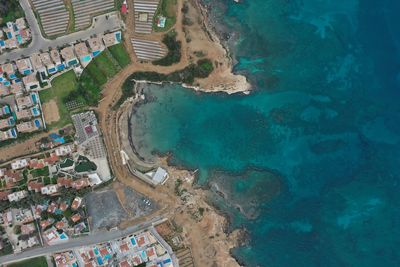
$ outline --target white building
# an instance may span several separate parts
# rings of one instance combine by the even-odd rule
[[[56,193],[58,190],[58,186],[56,185],[48,185],[41,188],[41,193],[45,195],[50,195]]]
[[[23,190],[24,191],[20,191],[12,193],[8,195],[8,200],[11,202],[16,202],[26,197],[27,197],[28,193],[27,191]]]
[[[29,164],[28,160],[26,159],[19,159],[21,160],[17,160],[11,163],[11,168],[14,170],[16,170],[24,168],[28,166]]]

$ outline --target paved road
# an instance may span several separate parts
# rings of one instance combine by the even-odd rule
[[[108,31],[113,31],[121,28],[121,22],[116,12],[110,13],[108,15],[108,20],[106,14],[96,17],[92,26],[86,30],[77,32],[51,40],[43,37],[41,33],[40,27],[36,19],[33,11],[29,3],[29,0],[20,0],[21,7],[23,8],[29,26],[32,32],[32,42],[28,47],[14,50],[0,55],[0,63],[10,61],[29,56],[32,54],[41,51],[39,50],[46,51],[51,47],[53,48],[60,47],[70,44],[78,40],[86,39],[95,34],[102,34]]]
[[[91,233],[89,236],[84,237],[75,239],[71,239],[70,241],[56,245],[38,248],[26,251],[18,254],[14,254],[0,257],[0,264],[3,264],[35,257],[51,254],[58,252],[69,250],[78,247],[91,245],[112,240],[120,238],[150,227],[164,220],[164,216],[157,216],[152,219],[146,222],[127,228],[123,230],[105,231],[99,231]]]

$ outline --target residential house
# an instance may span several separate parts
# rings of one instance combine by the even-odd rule
[[[2,84],[0,84],[0,96],[6,96],[10,94],[10,89],[6,86]]]
[[[42,129],[43,125],[41,118],[37,118],[31,121],[24,122],[17,124],[16,129],[17,127],[18,132],[23,133],[28,133],[36,131]]]
[[[41,188],[41,193],[45,195],[52,195],[58,192],[58,186],[56,185],[48,185]]]
[[[20,159],[13,161],[11,164],[12,171],[13,170],[17,170],[22,169],[28,166],[29,164],[28,160],[26,159]]]
[[[113,45],[117,44],[121,42],[121,32],[118,31],[118,32],[109,33],[104,35],[103,38],[104,43],[106,47],[109,47]]]
[[[0,119],[0,130],[6,129],[15,126],[15,121],[13,117],[11,117],[4,119]]]
[[[23,77],[23,79],[22,79],[26,89],[29,90],[38,89],[40,88],[40,84],[39,81],[38,81],[35,73],[32,73],[28,75]]]
[[[78,197],[75,197],[75,198],[72,203],[71,206],[71,208],[72,210],[76,210],[81,206],[82,202],[82,198]]]
[[[40,56],[41,60],[46,67],[49,74],[53,74],[57,72],[57,69],[53,62],[49,53],[47,52],[43,52],[45,53],[41,53]]]
[[[24,109],[30,107],[31,107],[35,104],[33,100],[31,95],[27,95],[29,96],[20,96],[16,98],[16,103],[19,110]]]
[[[15,69],[13,64],[11,63],[5,63],[7,64],[3,64],[2,69],[5,74],[7,74],[7,77],[10,79],[16,79],[17,77],[15,73]]]
[[[78,60],[75,55],[73,47],[69,46],[64,48],[60,51],[61,56],[64,60],[66,63],[67,67],[69,67],[74,66],[78,64]]]
[[[82,43],[79,43],[74,46],[75,52],[75,53],[79,59],[82,66],[85,67],[89,64],[92,59],[92,58],[91,54],[90,54],[85,42],[80,42]]]
[[[41,56],[39,54],[35,53],[30,56],[30,60],[34,69],[35,70],[39,72],[43,71],[47,70],[46,69],[41,59]]]
[[[75,190],[79,190],[81,189],[89,186],[89,179],[87,178],[82,178],[77,180],[76,180],[72,182],[71,187],[77,189]]]
[[[87,40],[87,42],[92,54],[92,57],[96,57],[99,54],[105,49],[105,47],[101,38],[99,37],[94,37]]]
[[[25,92],[23,83],[21,81],[17,82],[16,80],[13,80],[10,86],[10,93],[11,93],[17,96],[21,95]]]
[[[71,154],[73,151],[73,145],[64,145],[66,146],[61,146],[56,148],[55,151],[56,155],[59,156],[65,156]]]
[[[27,235],[31,234],[36,231],[36,228],[34,223],[29,223],[31,224],[25,224],[21,226],[21,234],[23,235]]]
[[[58,72],[59,71],[63,71],[65,69],[65,65],[62,62],[59,51],[55,49],[52,49],[50,52],[51,59],[52,59],[56,66]]]
[[[41,182],[34,181],[30,181],[29,183],[28,181],[28,190],[31,191],[35,191],[37,193],[41,192],[42,187],[44,187],[44,184]]]
[[[11,202],[17,202],[21,200],[22,199],[23,199],[28,196],[28,192],[24,190],[22,191],[14,192],[8,195],[8,200]]]
[[[24,58],[16,61],[16,65],[19,72],[23,75],[28,75],[32,73],[32,65],[29,59],[30,58]]]

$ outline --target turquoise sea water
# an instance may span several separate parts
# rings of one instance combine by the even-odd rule
[[[255,89],[250,96],[196,93],[178,86],[149,86],[145,91],[148,103],[139,107],[133,120],[133,135],[136,147],[143,156],[151,157],[151,153],[170,154],[172,163],[199,170],[199,184],[210,187],[210,199],[230,216],[232,227],[243,227],[249,231],[249,245],[233,250],[234,255],[249,266],[400,266],[400,208],[399,178],[400,154],[400,40],[400,2],[393,0],[301,0],[243,0],[240,5],[227,0],[207,1],[212,7],[211,12],[230,35],[237,38],[232,47],[238,62],[234,70],[246,75]],[[214,193],[217,188],[224,192],[226,200]]]

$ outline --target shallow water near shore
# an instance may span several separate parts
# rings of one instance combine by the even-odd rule
[[[211,14],[238,37],[233,51],[238,62],[234,70],[247,75],[256,89],[250,96],[198,93],[175,85],[161,86],[149,85],[145,90],[147,103],[137,108],[133,121],[133,137],[137,151],[144,157],[152,157],[152,153],[171,154],[171,164],[199,170],[198,184],[210,186],[210,199],[231,217],[232,227],[244,226],[249,232],[249,242],[247,246],[234,249],[233,253],[240,261],[253,266],[400,266],[400,254],[397,248],[400,243],[400,200],[399,187],[400,145],[400,18],[397,14],[400,7],[399,1],[315,0],[291,1],[267,0],[244,0],[240,5],[226,0],[207,1],[212,7]],[[214,191],[224,191],[225,199]]]

